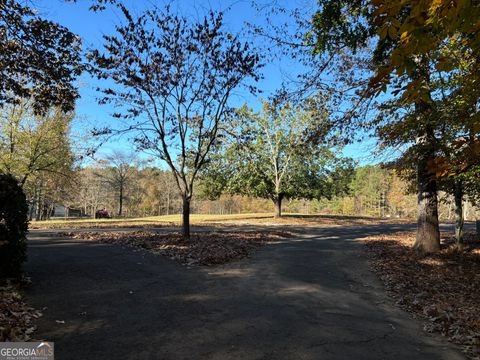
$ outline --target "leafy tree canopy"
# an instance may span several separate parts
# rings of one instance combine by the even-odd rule
[[[40,17],[34,9],[15,0],[1,0],[0,8],[0,105],[11,104],[17,104],[23,99],[33,99],[33,108],[36,113],[42,113],[52,106],[59,106],[65,111],[73,110],[75,101],[79,96],[75,81],[82,71],[80,48],[80,39],[66,28],[56,23]]]
[[[65,113],[59,108],[49,110],[41,115],[35,114],[32,103],[24,101],[18,105],[10,105],[3,108],[0,112],[0,172],[14,176],[22,187],[38,174],[48,173],[60,176],[69,174],[73,166],[74,158],[68,136],[70,124],[73,118],[73,113]]]
[[[311,99],[298,107],[288,104],[263,103],[262,110],[259,114],[244,106],[236,111],[237,131],[229,146],[217,156],[217,161],[213,161],[204,175],[203,184],[203,193],[211,198],[217,197],[223,192],[271,199],[278,207],[279,216],[282,199],[304,198],[309,199],[333,196],[346,191],[352,169],[352,163],[349,159],[339,160],[329,145],[330,124],[325,108],[319,107],[319,99]]]

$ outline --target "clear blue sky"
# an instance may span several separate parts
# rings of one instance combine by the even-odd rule
[[[39,0],[35,4],[43,15],[67,27],[82,38],[84,48],[101,48],[103,34],[113,34],[115,25],[121,21],[121,17],[116,9],[110,7],[106,11],[95,13],[88,10],[90,0],[80,0],[76,3],[66,2],[62,0]],[[169,2],[173,8],[188,17],[199,18],[210,9],[226,11],[224,17],[227,29],[235,34],[245,29],[245,22],[260,24],[264,21],[262,16],[255,11],[250,0],[178,0]],[[97,104],[95,88],[98,82],[84,74],[80,80],[80,90],[81,98],[77,103],[77,118],[74,125],[73,132],[74,139],[79,143],[79,136],[95,126],[100,127],[104,124],[114,124],[116,120],[111,118],[111,108]],[[302,69],[300,65],[286,59],[280,61],[274,61],[262,69],[264,79],[257,85],[262,91],[262,97],[266,97],[281,85],[284,73]],[[378,162],[371,155],[375,142],[372,140],[347,146],[344,150],[344,154],[355,159],[364,164]],[[140,14],[143,10],[150,7],[154,4],[161,6],[166,3],[161,0],[124,0],[125,4],[134,13]],[[127,137],[116,140],[102,146],[99,152],[99,157],[115,149],[128,150],[133,149]],[[236,105],[246,102],[255,109],[258,105],[259,100],[246,93],[239,93],[231,104]],[[286,2],[293,7],[297,5],[314,4],[315,0],[291,0]]]

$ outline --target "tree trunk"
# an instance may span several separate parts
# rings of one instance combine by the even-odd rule
[[[440,248],[440,237],[438,213],[437,181],[435,171],[431,171],[431,165],[435,159],[436,141],[434,129],[434,125],[430,124],[432,113],[432,95],[430,91],[430,66],[428,58],[424,56],[413,57],[416,64],[416,68],[413,74],[413,78],[425,86],[424,92],[423,96],[418,95],[415,104],[415,110],[417,121],[419,125],[416,141],[417,161],[417,194],[418,216],[416,240],[414,246],[416,250],[426,253],[437,252]]]
[[[29,221],[31,221],[33,220],[33,216],[36,214],[35,211],[37,203],[37,188],[35,185],[34,190],[34,194],[30,203],[29,214]]]
[[[39,221],[41,219],[42,201],[42,191],[41,187],[39,187],[37,195],[36,213],[35,215],[36,219],[36,221]]]
[[[434,174],[432,174],[428,168],[430,156],[422,156],[417,165],[418,196],[417,194],[418,215],[416,241],[413,247],[421,252],[428,253],[435,252],[440,249],[440,237],[438,215],[437,183]]]
[[[273,200],[275,208],[275,212],[274,217],[276,218],[280,218],[282,215],[282,206],[283,194],[278,194]]]
[[[182,235],[184,240],[189,240],[190,238],[190,199],[187,195],[183,195],[183,202],[182,223]]]
[[[123,204],[123,185],[120,185],[119,194],[119,205],[118,216],[122,216]]]
[[[166,214],[167,216],[170,215],[170,193],[167,193],[167,203]]]
[[[33,196],[35,196],[31,202],[29,210],[29,221],[32,221],[33,219],[33,215],[35,214],[36,200],[36,195]]]
[[[462,249],[464,245],[463,238],[464,217],[463,208],[463,185],[461,180],[455,180],[455,190],[454,194],[455,202],[455,234],[456,244],[457,248]]]

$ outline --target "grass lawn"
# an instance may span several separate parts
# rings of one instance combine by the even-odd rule
[[[64,219],[60,218],[43,221],[32,221],[30,227],[35,229],[48,228],[70,228],[97,227],[101,228],[108,227],[147,227],[166,226],[179,225],[181,222],[181,214],[172,214],[174,215],[154,216],[149,217],[127,218],[95,219],[89,218],[77,219]],[[241,220],[248,220],[254,218],[272,218],[272,214],[244,214],[222,215],[192,214],[190,220],[192,224],[202,224],[210,222],[219,222]]]
[[[204,214],[192,214],[190,220],[192,225],[202,225],[219,223],[226,224],[253,224],[276,225],[299,225],[304,226],[327,225],[346,225],[363,224],[383,222],[403,222],[411,220],[393,219],[385,219],[369,217],[340,216],[328,215],[311,215],[296,213],[285,213],[282,218],[275,219],[272,213],[248,213],[246,214],[230,214],[226,215]],[[32,221],[30,225],[32,229],[102,228],[142,228],[168,226],[173,226],[181,224],[181,214],[170,215],[136,218],[90,219],[92,218],[76,219],[55,219],[43,221]]]

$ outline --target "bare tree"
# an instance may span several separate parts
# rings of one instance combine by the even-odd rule
[[[118,216],[122,216],[124,198],[126,187],[132,175],[136,168],[137,162],[134,154],[130,154],[118,151],[115,151],[106,158],[106,164],[108,168],[107,176],[108,176],[106,180],[108,183],[116,193],[118,198]]]
[[[99,102],[120,105],[123,109],[115,117],[127,119],[129,124],[123,129],[100,129],[97,133],[110,135],[127,131],[135,131],[135,143],[142,149],[150,151],[167,163],[174,175],[183,203],[183,235],[187,240],[190,236],[189,215],[194,183],[199,170],[207,161],[209,152],[216,142],[223,122],[231,111],[228,103],[233,91],[248,79],[258,80],[259,57],[250,48],[249,44],[241,42],[238,37],[223,31],[222,14],[212,12],[200,22],[190,22],[185,18],[172,14],[167,6],[165,12],[155,8],[135,19],[124,6],[118,4],[126,19],[126,25],[116,26],[116,35],[103,37],[106,42],[104,55],[97,51],[91,52],[91,59],[98,77],[112,80],[117,87],[102,89],[104,96]],[[249,90],[256,91],[250,83]]]
[[[88,168],[81,169],[76,172],[76,179],[73,190],[75,198],[75,205],[83,209],[83,214],[94,216],[99,204],[103,200],[102,195],[104,192],[102,180],[97,175],[95,169],[87,167]]]

